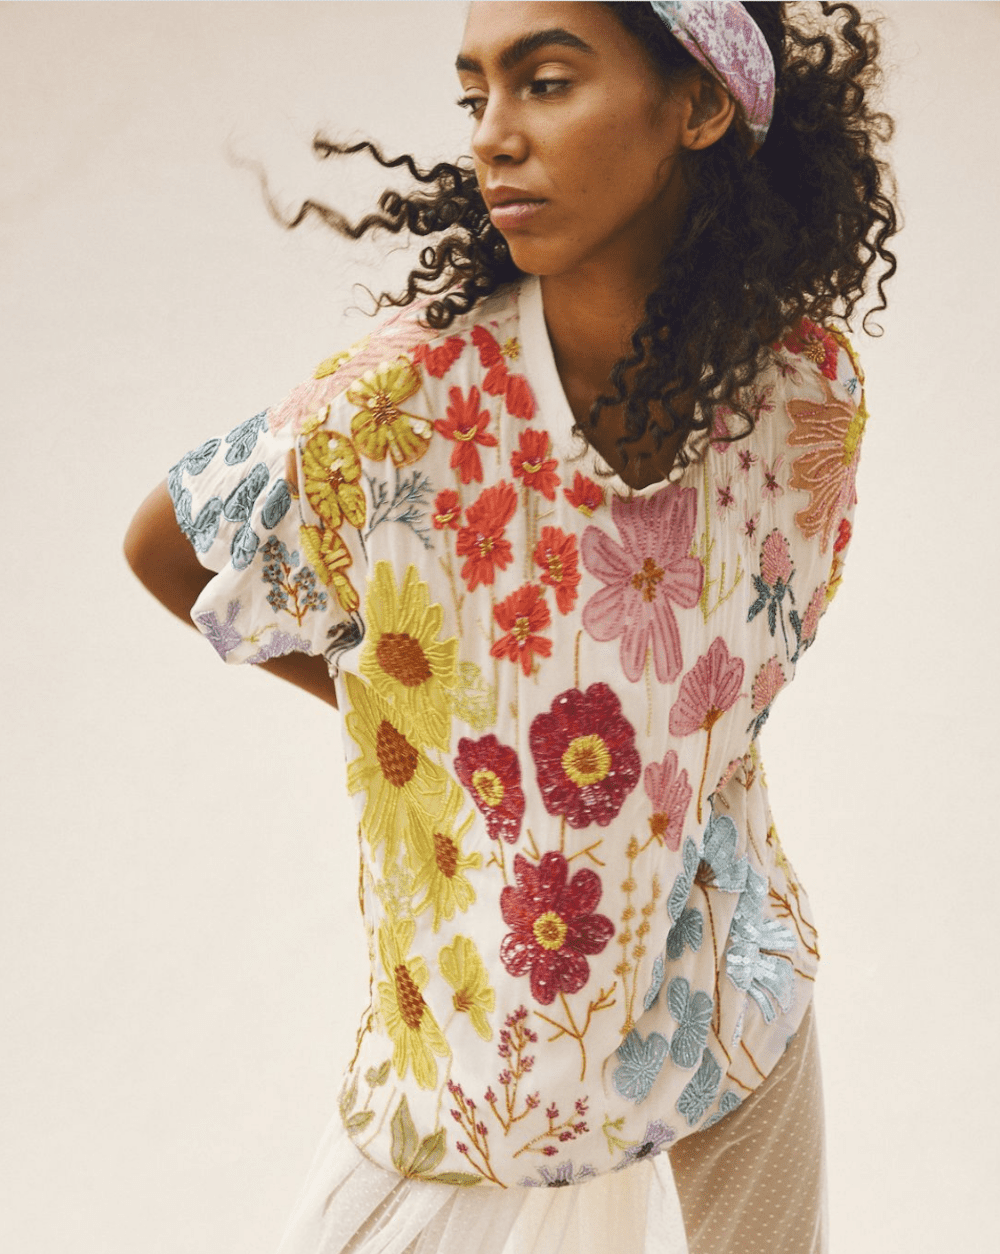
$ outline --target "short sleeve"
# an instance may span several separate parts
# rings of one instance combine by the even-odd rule
[[[335,674],[335,659],[354,636],[361,638],[357,599],[346,573],[355,560],[364,560],[360,535],[347,524],[330,535],[304,518],[298,489],[301,467],[296,435],[290,428],[273,430],[266,409],[235,426],[224,436],[209,439],[183,456],[168,472],[167,483],[178,524],[193,546],[199,561],[214,573],[192,609],[193,622],[226,662],[258,664],[289,653],[324,654]]]

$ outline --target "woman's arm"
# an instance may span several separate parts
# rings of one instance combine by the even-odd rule
[[[143,584],[166,608],[193,627],[190,611],[204,587],[212,578],[212,572],[201,565],[190,543],[177,524],[173,506],[164,481],[155,488],[139,507],[127,531],[124,543],[125,556],[133,572]],[[259,667],[301,688],[336,708],[336,694],[324,657],[295,653],[261,663]]]

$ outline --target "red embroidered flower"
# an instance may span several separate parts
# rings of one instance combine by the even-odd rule
[[[545,853],[536,868],[521,854],[515,856],[514,874],[518,885],[503,887],[500,902],[503,921],[512,929],[501,942],[500,957],[508,973],[515,977],[530,975],[531,994],[539,1004],[550,1005],[558,994],[575,993],[584,987],[591,974],[586,956],[601,953],[615,933],[614,923],[607,917],[594,912],[603,892],[598,873],[588,868],[579,869],[568,881],[568,863],[563,854],[552,851]]]
[[[513,517],[517,507],[517,493],[514,487],[503,479],[499,484],[485,489],[466,511],[466,525],[460,529],[456,538],[456,554],[467,558],[460,573],[470,592],[481,584],[493,585],[496,568],[505,569],[512,561],[511,545],[503,536],[504,529]]]
[[[837,378],[837,361],[839,346],[836,339],[826,330],[807,318],[803,318],[797,327],[785,337],[781,344],[793,353],[804,356],[818,365],[823,375],[832,380]]]
[[[419,344],[411,351],[411,360],[415,363],[422,364],[427,372],[435,378],[442,378],[451,366],[461,354],[464,344],[462,337],[450,336],[440,345],[433,347],[429,344]]]
[[[529,742],[545,807],[550,814],[564,816],[571,826],[578,829],[594,822],[605,827],[619,812],[627,795],[634,789],[640,777],[641,761],[635,746],[633,728],[622,714],[619,700],[608,685],[596,682],[584,692],[571,688],[555,698],[548,712],[538,714],[531,722]]]
[[[432,525],[437,529],[451,528],[456,531],[460,526],[462,509],[460,499],[457,492],[449,488],[440,492],[436,497],[434,511],[432,515]]]
[[[574,476],[573,486],[564,490],[564,495],[571,505],[587,517],[592,517],[595,510],[604,504],[604,490],[588,477],[577,471]]]
[[[434,424],[435,430],[444,437],[456,441],[451,455],[450,467],[459,471],[461,482],[466,485],[473,481],[483,482],[482,462],[476,446],[495,447],[498,439],[486,431],[490,416],[488,411],[480,408],[481,399],[479,389],[472,387],[467,398],[463,399],[461,389],[453,386],[449,393],[450,402],[447,409],[447,419],[438,419]]]
[[[541,582],[555,590],[557,608],[562,615],[570,612],[576,602],[580,580],[577,545],[575,536],[565,533],[556,527],[544,527],[533,554],[535,563],[542,569]]]
[[[839,525],[837,535],[834,544],[834,553],[841,553],[851,540],[852,530],[850,519],[842,518]]]
[[[525,485],[540,492],[550,501],[555,500],[555,491],[559,484],[559,476],[555,469],[558,461],[547,456],[550,448],[550,439],[547,432],[529,429],[522,432],[519,438],[519,449],[513,452],[511,458],[512,473],[517,478],[522,479]]]
[[[519,762],[515,750],[498,742],[495,736],[491,734],[477,741],[461,738],[458,744],[458,754],[454,761],[456,775],[470,793],[475,804],[484,816],[487,832],[491,839],[502,839],[508,843],[514,843],[518,838],[525,805]]]
[[[546,657],[551,655],[552,641],[539,633],[551,624],[551,615],[539,586],[528,583],[494,607],[494,618],[505,634],[491,646],[491,655],[498,658],[505,657],[515,663],[519,661],[526,677],[530,675],[535,655]]]
[[[507,409],[513,416],[525,419],[533,418],[535,410],[535,401],[525,377],[509,373],[507,359],[516,360],[520,352],[520,347],[516,338],[511,338],[502,345],[482,326],[474,326],[471,332],[471,337],[479,352],[480,364],[488,370],[483,382],[483,390],[489,394],[504,396]]]

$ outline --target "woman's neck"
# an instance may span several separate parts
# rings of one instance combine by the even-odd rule
[[[668,436],[658,448],[651,432],[630,449],[630,460],[626,464],[616,442],[625,431],[621,405],[602,408],[597,429],[589,429],[588,414],[598,395],[613,393],[610,377],[612,366],[630,351],[630,337],[644,317],[645,301],[649,290],[650,274],[627,281],[619,274],[612,278],[576,272],[570,275],[540,277],[544,313],[556,367],[576,423],[590,443],[618,475],[633,488],[641,488],[667,478],[686,433]],[[655,419],[657,407],[651,404],[651,415]]]

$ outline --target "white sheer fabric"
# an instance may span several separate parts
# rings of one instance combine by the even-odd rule
[[[608,1254],[824,1254],[826,1247],[825,1164],[821,1076],[813,1010],[810,1004],[801,1027],[770,1076],[743,1104],[711,1128],[683,1139],[669,1153],[575,1186],[507,1189],[459,1188],[401,1178],[365,1160],[344,1131],[339,1114],[329,1124],[277,1254]]]

